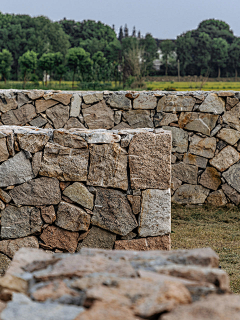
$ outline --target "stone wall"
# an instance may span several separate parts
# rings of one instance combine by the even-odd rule
[[[1,231],[0,252],[11,258],[17,249],[24,246],[39,247],[49,250],[74,252],[83,247],[149,250],[160,249],[170,249],[171,215],[171,201],[170,186],[171,132],[160,129],[133,129],[114,131],[101,130],[73,129],[69,131],[64,129],[38,129],[33,127],[1,126],[0,131],[1,158],[0,167],[0,199]]]
[[[164,92],[69,92],[19,91],[8,90],[0,92],[0,120],[4,125],[33,126],[48,128],[111,129],[115,130],[130,128],[163,128],[172,131],[172,202],[180,204],[201,204],[205,203],[217,206],[229,204],[240,204],[240,142],[240,106],[239,101],[240,93],[231,91],[221,92]],[[6,157],[5,152],[1,147],[0,162]]]

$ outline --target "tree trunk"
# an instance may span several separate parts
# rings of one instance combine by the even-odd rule
[[[166,65],[165,74],[167,77],[168,73],[168,59],[166,57]]]
[[[236,67],[235,70],[235,82],[237,82],[238,72]]]
[[[74,88],[74,84],[75,74],[75,69],[73,73],[72,84],[72,88]]]
[[[219,66],[218,68],[218,79],[220,79],[221,75],[221,70]]]
[[[24,73],[24,80],[23,87],[25,90],[26,80],[26,70]]]

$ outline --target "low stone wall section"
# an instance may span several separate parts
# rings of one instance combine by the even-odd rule
[[[32,126],[57,129],[61,128],[100,129],[117,130],[135,128],[163,128],[172,132],[172,176],[171,189],[173,202],[179,204],[208,204],[216,206],[233,205],[240,204],[240,139],[240,92],[229,91],[219,92],[163,92],[157,91],[149,92],[45,92],[41,90],[27,91],[8,90],[0,92],[0,121],[4,125]],[[0,144],[0,161],[4,161],[6,154]]]
[[[75,129],[68,131],[64,129],[37,129],[33,127],[15,127],[1,126],[0,131],[1,157],[0,170],[0,199],[1,231],[0,252],[11,258],[19,247],[40,247],[49,250],[68,252],[75,252],[85,247],[112,249],[134,249],[141,250],[170,249],[171,217],[171,195],[170,191],[171,165],[171,132],[160,129],[133,129],[114,131],[101,130]]]

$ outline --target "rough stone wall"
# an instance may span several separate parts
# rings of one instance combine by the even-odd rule
[[[7,90],[0,92],[0,122],[4,125],[28,125],[45,128],[111,129],[115,130],[130,128],[163,128],[172,132],[172,180],[171,184],[172,202],[180,204],[201,204],[205,203],[217,206],[222,206],[229,203],[237,206],[240,202],[240,142],[240,105],[239,101],[240,93],[231,91],[221,92],[179,92],[169,93],[156,91],[151,92],[57,92]],[[7,156],[7,149],[0,145],[0,161],[4,161]]]
[[[32,127],[0,126],[0,142],[2,153],[0,164],[0,199],[1,231],[0,252],[11,258],[19,247],[39,247],[49,250],[55,250],[65,252],[78,252],[82,247],[148,250],[161,249],[170,250],[171,216],[171,194],[170,190],[171,166],[171,132],[160,129],[131,129],[118,131],[78,129],[67,130],[63,129],[40,129]]]

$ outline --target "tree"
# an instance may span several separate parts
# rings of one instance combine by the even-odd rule
[[[60,52],[56,52],[54,55],[54,70],[59,77],[59,83],[60,85],[62,80],[63,74],[67,73],[66,72],[66,68],[65,59],[62,53]]]
[[[153,60],[157,58],[157,44],[155,40],[150,33],[147,33],[145,37],[145,38],[140,40],[140,44],[143,52],[143,56],[145,65],[145,69],[148,74],[152,69],[153,65]]]
[[[6,79],[7,79],[11,70],[11,67],[13,60],[12,54],[6,49],[3,49],[1,53],[0,51],[0,72],[6,84]]]
[[[23,54],[19,59],[20,70],[21,70],[24,80],[24,88],[25,88],[27,77],[33,73],[34,73],[37,67],[37,58],[38,54],[32,50],[30,52],[29,50]]]
[[[52,71],[55,65],[55,54],[53,53],[44,53],[39,60],[39,67],[44,71],[45,71],[51,76]],[[45,79],[45,85],[47,85],[47,76]]]
[[[122,26],[120,26],[118,38],[119,41],[122,42],[123,36],[123,31]]]
[[[208,69],[208,65],[211,59],[211,41],[212,43],[210,36],[206,33],[201,31],[195,39],[195,44],[194,57],[196,65],[200,68],[200,75],[201,75],[204,69]]]
[[[240,67],[240,38],[236,38],[233,42],[229,47],[229,52],[228,54],[230,63],[234,69],[235,73],[235,78],[237,82],[238,71],[236,69]]]
[[[168,69],[169,59],[170,55],[174,52],[175,47],[173,42],[170,40],[165,40],[160,43],[160,48],[163,55],[163,59],[165,63],[165,74],[167,77],[168,73]]]
[[[193,63],[194,62],[193,49],[195,44],[195,40],[193,36],[192,38],[192,31],[188,31],[187,33],[183,33],[183,34],[177,37],[176,44],[176,49],[178,58],[180,62],[181,70],[184,76],[187,72],[187,67]]]
[[[124,38],[130,37],[129,36],[129,34],[127,24],[125,24],[124,31]]]
[[[212,53],[211,60],[213,64],[217,67],[218,71],[218,78],[220,78],[221,74],[221,68],[223,68],[227,65],[226,64],[228,57],[228,48],[229,46],[226,40],[221,38],[214,38],[212,41]]]
[[[233,32],[228,24],[223,21],[215,19],[207,19],[209,20],[205,20],[200,23],[197,29],[198,32],[203,32],[208,34],[212,40],[215,38],[221,38],[225,39],[228,43],[232,43],[235,37],[234,38]]]
[[[136,37],[136,29],[134,25],[132,33],[132,37]]]
[[[67,64],[72,71],[73,71],[72,86],[73,88],[74,86],[75,75],[77,71],[80,71],[80,73],[89,72],[90,69],[92,65],[92,61],[90,58],[90,54],[83,49],[84,48],[76,47],[78,48],[73,48],[69,49],[69,50],[66,57],[67,63]]]

